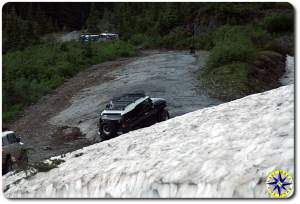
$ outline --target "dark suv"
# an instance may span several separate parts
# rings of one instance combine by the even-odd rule
[[[2,133],[2,175],[5,174],[13,169],[14,164],[18,165],[23,165],[28,162],[27,151],[24,145],[21,141],[20,137],[17,137],[13,131],[5,131],[3,132]]]
[[[161,98],[151,98],[142,93],[134,93],[132,94],[125,94],[120,97],[112,99],[108,105],[107,103],[105,110],[102,111],[99,121],[99,130],[98,132],[102,139],[109,139],[116,136],[120,133],[125,133],[131,130],[149,126],[156,123],[169,119],[169,114],[166,108],[167,105],[165,100]]]

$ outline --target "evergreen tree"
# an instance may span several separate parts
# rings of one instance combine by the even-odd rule
[[[8,12],[6,16],[5,22],[5,26],[3,30],[3,42],[4,46],[3,48],[4,52],[8,50],[9,49],[17,49],[19,46],[19,37],[20,33],[18,31],[18,18],[15,7],[12,7]]]
[[[105,31],[112,32],[116,32],[116,28],[115,27],[112,23],[112,13],[108,10],[104,10],[102,18],[99,22],[97,28],[98,26],[99,31],[102,32],[107,32]]]
[[[99,30],[97,26],[99,22],[100,18],[100,16],[99,12],[96,7],[94,2],[93,4],[92,2],[89,15],[86,22],[86,26],[88,30],[88,32],[92,33],[96,33],[100,31]]]
[[[37,34],[40,36],[46,34],[48,31],[47,23],[48,23],[47,17],[44,10],[42,10],[40,6],[38,5],[40,4],[38,4],[36,12],[35,18],[37,21],[38,25],[37,30]]]

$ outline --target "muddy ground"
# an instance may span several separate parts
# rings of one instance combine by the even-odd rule
[[[110,98],[125,93],[137,90],[142,90],[152,97],[161,97],[166,99],[168,103],[168,107],[171,117],[173,117],[202,108],[219,104],[221,101],[208,97],[207,94],[198,87],[197,74],[204,64],[209,54],[208,52],[202,51],[197,53],[197,55],[192,55],[184,51],[144,51],[137,57],[127,59],[125,58],[92,66],[68,81],[62,86],[41,99],[38,103],[27,108],[23,116],[13,123],[9,125],[11,129],[16,131],[22,138],[25,144],[33,149],[30,155],[30,161],[36,161],[84,147],[88,145],[99,141],[97,134],[97,119],[101,111]]]

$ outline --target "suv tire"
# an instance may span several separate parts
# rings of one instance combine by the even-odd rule
[[[102,139],[104,139],[105,140],[110,139],[116,136],[117,134],[117,129],[115,123],[111,122],[105,122],[103,123],[102,123],[100,127],[100,131]]]
[[[158,114],[158,122],[161,122],[169,119],[170,117],[168,111],[164,109],[161,109]]]
[[[12,161],[11,156],[8,156],[6,159],[5,168],[4,166],[4,171],[2,173],[3,175],[11,171],[12,171],[13,167],[13,165]]]

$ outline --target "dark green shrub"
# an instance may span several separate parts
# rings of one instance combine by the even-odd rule
[[[199,50],[208,50],[212,49],[214,44],[213,42],[213,38],[211,33],[209,32],[207,33],[201,34],[200,36],[196,36],[194,39],[195,48]],[[190,44],[192,44],[192,39],[191,37]]]
[[[256,54],[256,49],[252,42],[248,39],[244,38],[242,38],[238,40],[237,39],[230,41],[229,40],[222,42],[218,42],[216,46],[211,50],[211,54],[207,63],[207,69],[213,69],[217,67],[235,62],[248,62],[254,59]]]
[[[67,43],[62,43],[60,47],[60,50],[64,52],[70,51],[69,50],[69,49],[67,45]]]
[[[9,107],[8,107],[4,109],[7,110],[2,112],[2,117],[3,121],[12,121],[18,114],[23,108],[21,104],[16,104],[18,105],[12,105]]]
[[[250,39],[254,44],[257,48],[261,48],[270,41],[272,40],[272,38],[270,34],[265,30],[258,26],[253,24],[253,25],[242,26],[238,25],[233,26],[229,25],[225,25],[216,30],[214,34],[213,33],[214,39],[213,41],[215,45],[219,42],[230,41],[240,41],[241,39],[245,40],[246,39]]]
[[[252,75],[254,71],[254,67],[248,63],[238,62],[225,65],[216,68],[210,72],[199,76],[199,79],[201,83],[207,90],[210,95],[224,100],[230,100],[239,98],[252,93],[256,91],[255,86],[252,80]]]
[[[65,79],[73,76],[85,67],[105,61],[115,59],[118,57],[126,57],[133,56],[136,52],[134,47],[122,41],[110,42],[93,42],[88,45],[88,47],[84,47],[81,42],[74,42],[70,42],[53,44],[43,44],[30,47],[22,51],[9,52],[3,55],[3,120],[12,120],[17,114],[21,110],[28,105],[34,103],[42,96],[51,90],[57,87],[63,83]]]
[[[173,49],[188,49],[191,45],[191,33],[187,32],[187,30],[181,27],[176,27],[178,28],[173,29],[170,33],[162,37],[159,44],[160,46],[161,47]]]
[[[254,26],[246,26],[245,29],[247,34],[256,47],[256,48],[261,49],[272,40],[272,35],[265,30],[264,30],[260,27],[256,26],[252,25]]]
[[[140,34],[136,34],[132,35],[131,40],[130,38],[130,43],[136,46],[141,45],[145,42],[146,38],[147,37],[143,34],[139,33]]]
[[[275,13],[267,16],[263,19],[261,24],[264,29],[271,33],[278,33],[293,32],[294,30],[294,17],[293,13]]]

